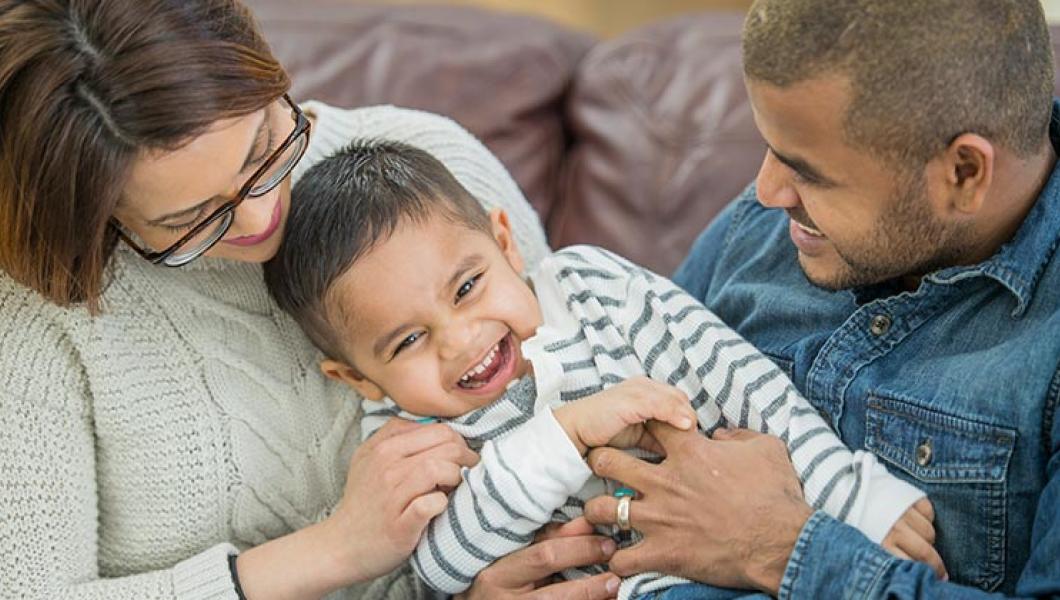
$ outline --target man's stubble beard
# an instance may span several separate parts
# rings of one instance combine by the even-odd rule
[[[842,248],[833,241],[833,247],[842,262],[838,272],[825,279],[811,277],[800,257],[799,262],[804,274],[814,286],[830,291],[836,291],[880,283],[899,278],[917,278],[940,269],[958,264],[963,256],[967,256],[974,244],[967,226],[943,224],[932,214],[926,194],[926,187],[922,177],[915,181],[900,185],[900,197],[891,210],[887,211],[873,232],[873,237],[863,246],[856,248]]]

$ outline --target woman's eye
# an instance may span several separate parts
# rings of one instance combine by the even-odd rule
[[[396,356],[403,350],[415,343],[422,335],[422,333],[415,333],[408,336],[401,341],[395,349],[394,356]]]
[[[206,209],[205,207],[199,210],[189,221],[179,224],[160,224],[161,227],[167,230],[175,232],[183,232],[191,229],[198,224],[205,215]]]
[[[456,295],[456,299],[459,300],[465,297],[472,291],[479,280],[484,274],[478,274],[464,282],[457,291]]]

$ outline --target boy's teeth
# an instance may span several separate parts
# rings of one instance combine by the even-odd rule
[[[472,368],[460,378],[463,383],[468,383],[472,377],[483,373],[492,363],[497,357],[499,350],[499,344],[494,346],[482,361],[482,362]]]

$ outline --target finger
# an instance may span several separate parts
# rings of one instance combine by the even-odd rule
[[[699,438],[703,437],[696,431],[683,431],[661,422],[655,421],[649,421],[644,425],[650,433],[666,451],[665,454],[670,455],[675,451],[692,436]]]
[[[936,532],[931,522],[924,514],[917,510],[909,510],[903,515],[902,519],[912,530],[917,535],[925,540],[930,544],[934,544],[936,537]]]
[[[444,424],[434,424],[428,425],[412,424],[413,428],[398,432],[378,444],[380,452],[386,452],[405,457],[417,454],[443,444],[450,443],[466,446],[466,442],[454,431]]]
[[[548,585],[537,589],[527,597],[533,600],[604,600],[616,596],[620,583],[620,579],[612,573],[602,573],[590,577]]]
[[[554,539],[550,539],[524,548],[499,560],[490,567],[492,572],[490,579],[503,589],[511,589],[530,585],[544,578],[566,569],[606,563],[614,552],[615,544],[612,540],[599,536],[581,536]]]
[[[692,428],[696,422],[696,414],[682,393],[663,395],[663,401],[659,401],[659,397],[651,397],[647,398],[651,418],[667,423],[681,430],[687,430]]]
[[[440,487],[449,487],[454,488],[462,482],[461,469],[459,465],[450,462],[438,460],[422,460],[406,459],[400,466],[384,476],[390,481],[394,481],[393,488],[398,501],[410,502],[416,497],[435,490]]]
[[[649,431],[645,428],[642,431],[640,436],[633,446],[659,456],[665,457],[665,450],[659,442],[653,437]]]
[[[440,514],[446,509],[448,499],[444,493],[437,491],[414,498],[399,516],[397,520],[398,529],[406,540],[415,540],[422,536],[424,530],[431,519]]]
[[[643,491],[656,488],[659,477],[657,473],[659,467],[614,448],[598,448],[592,450],[588,456],[588,462],[594,473],[599,476],[624,482],[625,484],[638,490]],[[679,431],[670,427],[659,424],[671,431]],[[649,422],[647,426],[651,426],[653,422]]]
[[[935,512],[932,504],[928,498],[924,497],[916,502],[912,507],[919,513],[925,517],[929,522],[933,523],[935,519]]]
[[[584,504],[583,511],[584,518],[590,523],[596,525],[615,525],[617,520],[617,509],[618,499],[610,496],[599,496],[589,500]]]
[[[912,560],[928,564],[936,573],[941,579],[946,577],[946,570],[942,560],[935,548],[924,539],[914,535],[901,535],[897,541],[899,550],[903,552]]]
[[[554,523],[541,529],[535,539],[537,541],[566,537],[572,537],[588,535],[593,535],[595,531],[593,526],[584,516],[580,516],[571,521],[564,524]]]
[[[751,439],[761,434],[748,429],[723,427],[718,429],[711,435],[711,439],[718,441],[738,441]]]
[[[365,443],[373,442],[378,443],[395,435],[415,429],[420,426],[410,421],[397,417],[391,417],[388,421],[373,434]]]

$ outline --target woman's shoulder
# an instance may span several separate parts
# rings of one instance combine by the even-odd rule
[[[0,385],[6,395],[23,398],[60,407],[73,402],[79,405],[86,395],[85,380],[77,351],[71,337],[79,322],[88,323],[89,317],[86,310],[82,317],[77,309],[65,309],[53,304],[0,271]]]

